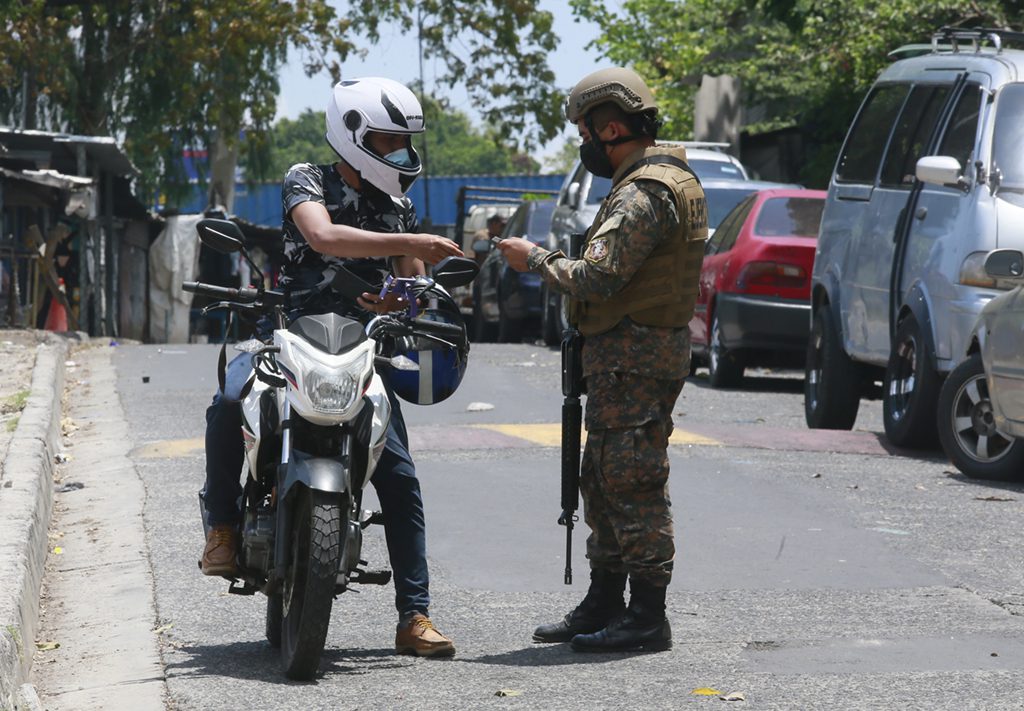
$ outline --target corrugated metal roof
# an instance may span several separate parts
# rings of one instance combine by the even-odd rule
[[[4,148],[0,153],[0,158],[5,153],[24,151],[36,152],[41,151],[53,151],[56,146],[63,148],[68,154],[62,157],[65,163],[70,162],[74,166],[76,146],[83,145],[88,157],[100,165],[101,169],[118,176],[132,176],[140,173],[123,152],[113,137],[88,136],[33,130],[24,130],[7,127],[0,127],[0,143]]]

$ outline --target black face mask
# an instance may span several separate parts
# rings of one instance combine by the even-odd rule
[[[606,178],[611,178],[614,173],[614,168],[605,150],[605,143],[593,137],[591,140],[581,144],[579,148],[580,159],[585,168],[595,176]]]

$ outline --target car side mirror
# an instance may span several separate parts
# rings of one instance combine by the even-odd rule
[[[225,254],[232,254],[243,250],[244,237],[238,225],[230,220],[208,218],[200,221],[196,228],[200,239],[203,244],[218,252]]]
[[[989,276],[996,277],[1021,278],[1024,274],[1024,254],[1018,250],[1006,249],[997,249],[988,254],[984,263],[984,269]]]
[[[580,186],[580,182],[574,182],[569,185],[567,192],[566,203],[574,210],[579,207]]]
[[[948,187],[954,187],[965,190],[969,187],[969,183],[962,175],[963,169],[958,160],[950,156],[926,156],[917,161],[915,173],[917,178],[923,183]]]

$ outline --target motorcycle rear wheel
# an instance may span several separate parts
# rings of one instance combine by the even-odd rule
[[[347,528],[347,510],[337,496],[304,488],[298,493],[291,528],[292,557],[282,593],[281,653],[285,675],[292,679],[309,680],[316,674],[326,639],[338,573],[342,561],[344,532]]]

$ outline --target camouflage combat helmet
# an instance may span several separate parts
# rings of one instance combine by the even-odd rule
[[[641,77],[630,69],[616,67],[601,70],[591,73],[579,81],[571,91],[566,101],[565,112],[566,117],[570,122],[575,123],[585,116],[593,107],[610,101],[629,114],[633,114],[648,111],[656,114],[657,108],[653,94]]]

